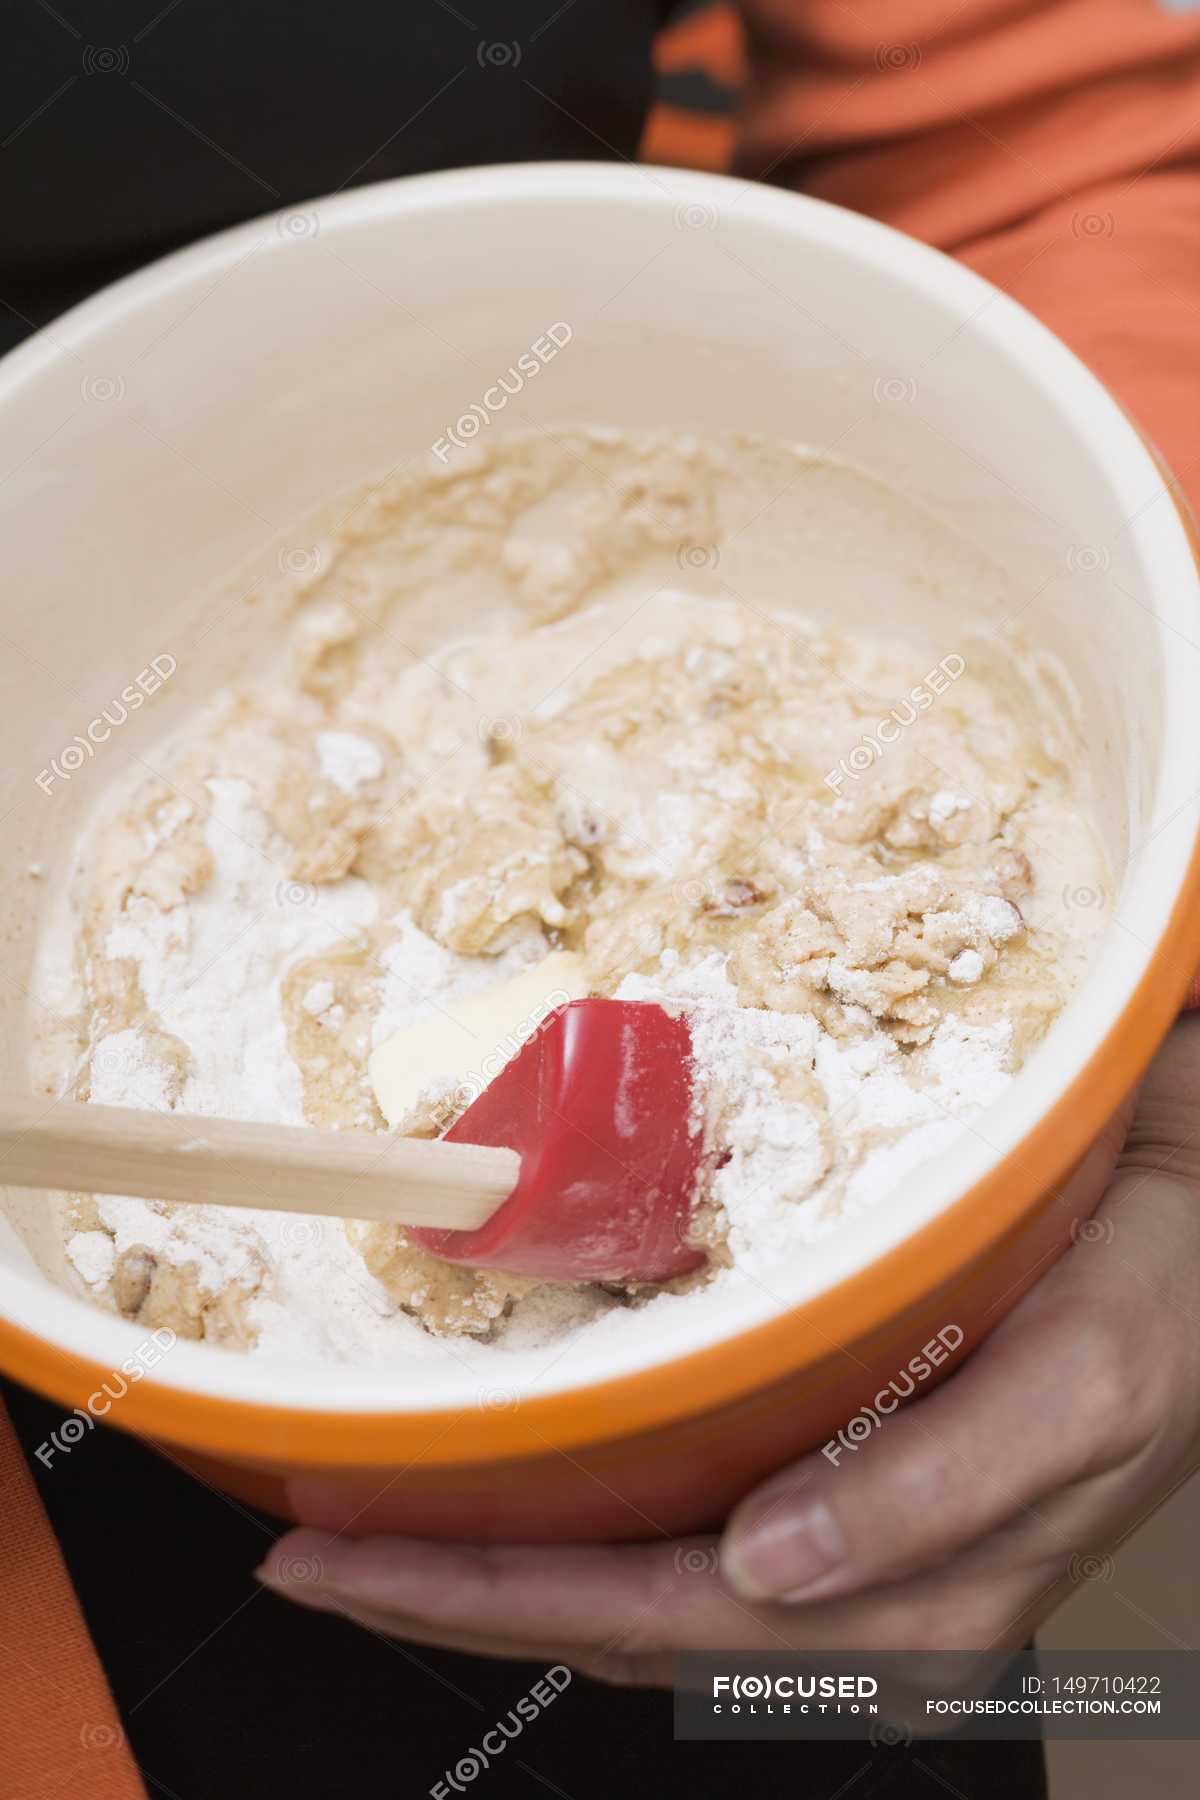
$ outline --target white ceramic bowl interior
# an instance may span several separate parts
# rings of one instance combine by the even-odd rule
[[[315,507],[428,448],[549,325],[568,322],[572,341],[487,429],[578,423],[753,434],[832,450],[902,489],[1002,563],[1025,598],[1020,624],[1029,641],[1069,669],[1082,710],[1082,746],[1117,887],[1114,922],[1078,995],[999,1105],[869,1219],[798,1258],[769,1293],[750,1283],[665,1320],[653,1344],[610,1333],[522,1371],[532,1390],[559,1388],[688,1352],[833,1284],[918,1227],[983,1175],[1066,1089],[1126,1003],[1164,926],[1195,840],[1200,759],[1200,594],[1189,544],[1160,472],[1122,412],[1083,367],[1031,317],[959,266],[871,222],[822,204],[731,180],[649,168],[555,165],[460,172],[371,187],[215,237],[103,292],[0,363],[4,458],[0,518],[6,568],[3,734],[3,1083],[12,1092],[29,1090],[28,984],[35,940],[87,812],[113,778],[267,645],[277,624],[269,606],[213,602],[238,566],[269,566]],[[154,1378],[188,1389],[288,1406],[351,1408],[448,1406],[479,1389],[479,1352],[461,1344],[437,1363],[381,1370],[284,1366],[180,1343]],[[58,1258],[35,1197],[11,1194],[0,1234],[4,1313],[67,1349],[115,1368],[144,1334],[53,1284]],[[822,605],[819,558],[789,530],[786,496],[741,537],[722,573],[747,592],[801,592],[806,608]],[[167,642],[187,644],[173,680],[124,726],[118,743],[47,795],[34,776]],[[896,624],[941,657],[986,597],[953,593]],[[871,563],[837,590],[840,624],[877,624],[881,570]]]

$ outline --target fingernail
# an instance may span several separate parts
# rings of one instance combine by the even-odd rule
[[[339,1610],[339,1598],[336,1591],[318,1582],[308,1582],[298,1583],[282,1579],[265,1565],[253,1572],[254,1578],[264,1590],[289,1602],[314,1611],[334,1612]]]
[[[296,1531],[284,1537],[254,1572],[255,1578],[264,1585],[277,1590],[299,1589],[310,1590],[337,1587],[347,1550],[332,1538],[314,1531]]]
[[[721,1562],[729,1581],[744,1597],[755,1600],[770,1599],[789,1602],[810,1598],[829,1585],[847,1560],[847,1546],[839,1523],[828,1505],[817,1499],[799,1499],[779,1504],[772,1512],[740,1533],[727,1545]]]

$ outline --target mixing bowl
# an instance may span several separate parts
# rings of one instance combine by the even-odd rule
[[[798,1255],[767,1291],[738,1282],[646,1337],[581,1339],[511,1389],[486,1385],[452,1353],[417,1368],[283,1366],[185,1341],[128,1369],[147,1334],[75,1292],[42,1197],[9,1191],[0,1223],[0,1363],[72,1412],[54,1453],[83,1461],[95,1416],[142,1435],[245,1500],[321,1522],[479,1538],[645,1537],[709,1524],[765,1472],[845,1427],[926,1345],[932,1380],[952,1370],[1081,1228],[1080,1160],[1137,1080],[1174,1013],[1197,959],[1200,585],[1186,521],[1152,452],[1105,390],[1041,324],[960,266],[872,222],[827,205],[732,180],[651,168],[550,165],[469,170],[370,187],[214,237],[102,292],[0,363],[6,594],[3,625],[3,1080],[9,1093],[30,1092],[38,1014],[30,998],[35,943],[62,899],[73,843],[104,788],[225,681],[265,655],[281,621],[269,584],[233,569],[303,569],[302,523],[331,497],[456,438],[577,422],[798,440],[863,465],[989,552],[1020,586],[1019,628],[1060,684],[1113,872],[1112,922],[1077,993],[1002,1099],[868,1218]],[[886,572],[866,550],[829,583],[782,495],[769,494],[720,567],[738,590],[791,594],[847,626],[877,626]],[[945,593],[897,572],[887,624],[936,661],[988,620],[989,593]],[[102,708],[148,670],[142,701],[108,737],[89,731]],[[537,366],[517,396],[497,399],[496,378],[533,347]]]

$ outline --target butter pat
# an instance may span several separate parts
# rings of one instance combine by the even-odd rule
[[[369,1057],[368,1075],[383,1114],[391,1130],[404,1129],[420,1104],[445,1098],[452,1115],[477,1097],[552,1013],[567,1002],[588,996],[584,958],[572,952],[556,951],[525,972],[495,987],[444,1006],[378,1046]]]

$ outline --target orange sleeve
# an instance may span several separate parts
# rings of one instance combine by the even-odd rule
[[[7,1777],[0,1774],[0,1793],[22,1800],[62,1800],[63,1796],[87,1796],[87,1800],[148,1800],[59,1548],[5,1406],[0,1397],[0,1495],[3,1505],[3,1535],[0,1539],[0,1726]],[[168,1792],[155,1782],[156,1792]]]
[[[1200,5],[1181,0],[902,0],[743,0],[750,68],[737,150],[737,173],[797,188],[881,219],[958,257],[1030,307],[1091,365],[1160,448],[1195,505],[1200,503]]]

